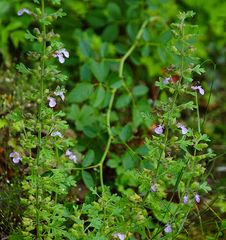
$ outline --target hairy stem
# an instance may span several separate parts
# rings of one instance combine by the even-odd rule
[[[39,178],[40,178],[39,174],[40,158],[40,154],[42,146],[42,137],[41,135],[43,126],[42,125],[42,118],[41,114],[42,110],[44,93],[44,87],[45,67],[45,60],[44,58],[46,50],[46,27],[44,23],[43,22],[42,29],[42,55],[41,59],[40,86],[40,99],[41,101],[39,106],[38,119],[39,128],[38,129],[38,140],[39,144],[38,149],[38,153],[36,159],[36,208],[36,220],[37,240],[41,239],[41,234],[39,226],[40,226],[39,218],[40,200],[40,185]],[[44,18],[45,12],[45,0],[42,0],[41,3],[42,18]]]

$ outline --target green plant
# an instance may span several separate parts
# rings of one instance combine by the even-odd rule
[[[96,31],[103,30],[101,39],[92,31],[75,31],[75,38],[79,45],[77,52],[80,65],[80,74],[81,82],[74,84],[60,71],[54,62],[58,60],[61,64],[68,62],[68,70],[73,62],[58,35],[51,28],[60,21],[53,22],[65,15],[62,9],[55,10],[60,4],[60,0],[35,0],[30,9],[24,8],[18,11],[19,16],[26,14],[34,19],[25,37],[32,42],[25,62],[17,65],[23,95],[19,94],[22,104],[18,106],[3,119],[10,127],[12,140],[9,144],[13,150],[9,155],[15,168],[20,167],[23,174],[21,181],[23,191],[20,204],[25,210],[22,215],[21,225],[11,233],[11,239],[118,239],[184,239],[193,235],[187,230],[193,222],[193,214],[199,220],[202,238],[206,237],[199,205],[204,202],[208,209],[212,209],[203,196],[211,190],[207,182],[206,164],[215,157],[209,145],[209,137],[202,131],[205,122],[199,110],[199,96],[206,92],[194,79],[195,74],[200,75],[205,71],[194,54],[194,43],[197,37],[194,33],[198,27],[188,23],[187,19],[195,15],[192,11],[179,13],[178,20],[169,27],[165,16],[161,17],[160,10],[152,10],[154,6],[162,6],[162,3],[145,3],[137,0],[129,8],[126,18],[128,41],[114,43],[118,38],[120,28],[123,24],[122,6],[129,6],[129,0],[118,3],[109,2],[105,15],[97,11],[89,16],[88,21]],[[164,66],[162,75],[156,83],[155,94],[152,100],[148,102],[149,86],[145,81],[139,81],[136,76],[142,76],[143,65],[150,68],[150,76],[158,76]],[[69,103],[66,114],[59,110],[64,99],[65,87],[74,86],[66,99]],[[154,64],[151,54],[150,46],[157,48],[157,53],[153,53],[155,61],[162,56],[162,63]],[[80,10],[78,14],[81,18],[89,8],[75,1]],[[75,125],[76,133],[70,132],[64,117],[68,119],[71,126]],[[88,192],[85,197],[78,199],[80,189]],[[141,70],[133,71],[134,64]],[[91,6],[100,7],[95,1]],[[217,236],[224,227],[222,224]],[[145,14],[139,15],[144,8]],[[24,82],[31,83],[28,87]],[[187,119],[192,119],[196,125]]]

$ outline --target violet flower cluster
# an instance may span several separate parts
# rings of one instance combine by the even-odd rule
[[[9,157],[13,159],[12,160],[15,164],[19,163],[22,159],[19,153],[15,151],[14,151],[10,153]]]
[[[69,58],[69,52],[64,48],[56,51],[55,50],[55,54],[54,52],[53,57],[58,58],[59,62],[63,64],[65,62],[65,58]]]
[[[77,158],[75,154],[70,150],[68,149],[65,154],[69,159],[75,163],[77,163]]]
[[[17,12],[18,17],[19,16],[21,16],[25,13],[29,15],[31,14],[30,10],[26,9],[27,8],[23,8],[21,9]]]
[[[57,96],[59,96],[63,102],[65,100],[64,91],[60,90],[59,91],[59,87],[54,91],[54,95]],[[48,106],[49,104],[49,107],[54,108],[57,104],[57,102],[55,98],[53,97],[49,97],[47,98],[49,102]]]

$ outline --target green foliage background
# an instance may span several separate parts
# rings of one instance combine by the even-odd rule
[[[179,11],[192,10],[197,13],[192,22],[197,25],[196,53],[202,60],[203,65],[206,69],[205,79],[195,76],[196,82],[202,82],[207,93],[201,103],[201,110],[204,117],[210,91],[212,95],[206,118],[206,123],[204,131],[210,136],[212,147],[218,154],[223,154],[226,149],[226,129],[223,116],[226,111],[225,94],[225,74],[226,52],[225,43],[226,35],[225,22],[226,2],[222,0],[197,1],[193,0],[176,1],[170,0],[91,0],[68,0],[62,2],[62,7],[67,14],[64,18],[60,19],[54,28],[61,36],[61,40],[70,53],[70,58],[66,62],[63,69],[68,77],[65,87],[68,90],[65,111],[71,130],[70,134],[77,140],[77,149],[83,156],[82,166],[86,167],[98,163],[107,140],[107,133],[105,120],[107,107],[110,97],[109,86],[119,89],[112,114],[113,130],[118,142],[113,145],[105,169],[105,183],[115,191],[123,193],[128,190],[128,196],[134,187],[138,186],[137,179],[130,170],[136,168],[141,169],[148,166],[148,161],[140,161],[139,154],[144,156],[148,154],[148,150],[144,143],[145,137],[152,133],[152,129],[156,121],[156,115],[152,111],[153,100],[167,98],[164,94],[160,95],[154,85],[160,76],[164,75],[165,68],[169,66],[174,60],[168,48],[168,43],[172,40],[172,35],[167,25],[174,22]],[[2,148],[6,148],[6,141],[14,145],[14,139],[7,139],[7,120],[3,117],[16,106],[25,104],[23,94],[18,86],[19,79],[14,66],[24,58],[30,49],[39,50],[37,44],[25,42],[24,36],[31,37],[27,29],[31,31],[35,26],[31,25],[29,15],[19,19],[16,13],[21,7],[32,8],[33,4],[18,0],[1,0],[0,5],[0,59],[1,63],[0,86],[1,99],[0,104],[0,123]],[[226,165],[223,156],[212,163],[209,167],[212,171],[212,175],[209,180],[213,186],[212,195],[213,206],[223,218],[226,211],[225,196],[225,172],[220,172],[219,167]],[[134,52],[129,58],[125,70],[125,87],[117,77],[117,60],[127,51],[129,46],[134,42],[136,34],[144,20],[151,16],[161,16],[163,20],[156,23],[155,27],[146,29],[143,38]],[[96,173],[84,171],[82,175],[86,187],[90,188],[95,186]],[[50,4],[46,11],[52,12],[58,4],[56,0],[56,6]],[[15,93],[19,102],[13,103],[11,99]],[[194,119],[185,116],[190,125],[194,124]],[[25,88],[30,89],[29,83],[25,84]],[[7,158],[3,154],[2,160]],[[85,210],[89,213],[89,207]],[[128,145],[132,148],[128,150]],[[119,201],[116,197],[115,202]]]

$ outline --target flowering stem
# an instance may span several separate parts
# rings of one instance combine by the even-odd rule
[[[204,234],[202,221],[199,209],[197,205],[195,205],[197,212],[200,224],[201,232],[202,237],[204,237]]]
[[[39,192],[40,187],[39,178],[39,173],[40,157],[40,153],[42,146],[42,135],[41,137],[42,129],[42,120],[41,113],[43,104],[44,90],[44,86],[45,66],[45,62],[44,58],[46,50],[46,28],[45,23],[43,23],[42,28],[42,56],[41,60],[40,87],[40,102],[38,116],[38,126],[39,124],[38,133],[38,143],[39,141],[38,151],[36,159],[36,220],[37,240],[41,239],[41,235],[39,225],[39,216],[40,202],[39,197],[40,199]],[[42,18],[44,18],[45,12],[45,0],[41,0],[41,6]]]
[[[201,129],[200,118],[199,109],[198,98],[198,94],[196,91],[196,102],[197,116],[198,120],[197,118],[198,122],[198,132],[201,133]]]

